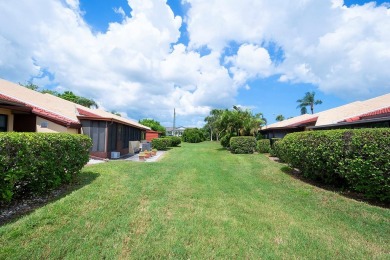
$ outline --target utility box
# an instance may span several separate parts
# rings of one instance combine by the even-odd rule
[[[120,157],[120,152],[111,152],[111,159],[119,159]]]

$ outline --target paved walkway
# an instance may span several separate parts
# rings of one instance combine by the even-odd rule
[[[126,160],[133,161],[142,162],[144,161],[139,161],[139,154],[135,154],[135,155],[129,157],[118,159],[106,160],[102,160],[90,159],[88,163],[86,164],[90,165],[92,164],[103,163],[109,161]],[[144,162],[155,162],[162,158],[162,156],[167,152],[165,151],[158,151],[156,155],[145,160]]]

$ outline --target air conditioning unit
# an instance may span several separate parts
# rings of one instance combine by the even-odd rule
[[[119,159],[120,157],[120,152],[111,152],[111,159]]]

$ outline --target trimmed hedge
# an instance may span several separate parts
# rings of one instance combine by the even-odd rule
[[[89,159],[89,150],[92,145],[92,141],[88,136],[82,135],[55,133],[0,133],[0,201],[4,201],[9,202],[15,196],[25,193],[43,193],[64,183],[68,183],[72,181]]]
[[[170,146],[175,147],[176,147],[181,144],[181,138],[176,136],[168,136],[163,138],[167,138],[170,139],[171,144],[170,145]]]
[[[182,138],[184,142],[192,143],[196,143],[203,142],[205,139],[203,132],[203,131],[197,128],[186,128],[183,133]]]
[[[278,141],[282,140],[282,138],[271,138],[270,141],[271,148],[270,149],[270,155],[272,156],[276,156],[276,150],[278,149],[277,144]]]
[[[155,138],[150,142],[152,142],[152,146],[154,149],[161,150],[165,150],[169,147],[171,146],[171,139],[169,138]]]
[[[257,151],[260,153],[269,153],[271,149],[271,143],[269,139],[262,139],[257,141]]]
[[[313,131],[288,134],[282,141],[277,142],[275,149],[278,157],[292,166],[300,169],[304,176],[336,185],[344,185],[356,191],[363,193],[366,197],[378,199],[386,202],[390,202],[390,128],[384,128],[382,129],[368,129]]]
[[[256,138],[252,136],[239,136],[237,137],[231,137],[230,140],[230,149],[232,153],[237,154],[251,154],[255,151],[256,147]]]

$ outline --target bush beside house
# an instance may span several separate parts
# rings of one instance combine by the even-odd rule
[[[388,202],[390,201],[390,128],[384,128],[382,129],[359,129],[318,131],[302,132],[289,134],[282,140],[277,142],[274,149],[278,157],[289,164],[293,167],[299,168],[306,177],[319,180],[336,185],[344,185],[356,191],[363,193],[369,198],[373,198]]]
[[[269,139],[262,139],[257,141],[257,151],[260,153],[269,153],[271,149],[271,143]]]
[[[231,137],[230,140],[230,149],[232,153],[237,154],[249,154],[253,153],[256,149],[256,138],[252,136],[239,136],[237,137]]]
[[[43,193],[64,183],[68,183],[72,181],[89,159],[89,150],[93,144],[88,136],[82,135],[55,133],[56,134],[40,133],[0,133],[0,140],[1,145],[0,152],[0,201],[9,201],[15,196],[25,193]]]
[[[171,146],[171,139],[169,138],[154,138],[156,139],[152,139],[151,143],[153,148],[159,150],[167,150],[167,148]]]

